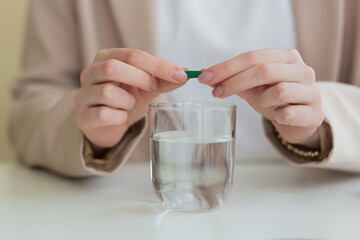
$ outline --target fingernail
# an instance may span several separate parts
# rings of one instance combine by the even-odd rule
[[[176,80],[181,82],[185,82],[187,79],[187,74],[183,71],[179,70],[175,70],[173,73],[173,76],[172,77]]]
[[[219,97],[224,94],[223,88],[220,84],[219,86],[217,86],[214,88],[212,93],[214,97]]]
[[[213,74],[210,72],[203,72],[198,78],[198,79],[201,83],[205,83],[209,82],[212,78]]]
[[[156,79],[153,79],[151,88],[152,90],[156,90],[158,87],[158,83]]]

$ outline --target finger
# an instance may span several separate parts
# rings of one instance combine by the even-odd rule
[[[280,107],[275,109],[273,114],[274,120],[280,124],[285,125],[301,127],[308,128],[313,128],[317,127],[321,124],[324,119],[324,114],[320,106],[319,107],[302,105],[290,105],[288,106]]]
[[[100,127],[111,126],[120,125],[126,122],[128,116],[126,111],[124,110],[115,109],[108,107],[104,106],[100,106],[98,107],[93,107],[85,109],[84,111],[79,118],[82,129],[92,129]]]
[[[174,64],[164,60],[158,58],[146,52],[140,50],[134,49],[117,48],[113,49],[109,49],[100,51],[95,58],[94,62],[98,62],[107,60],[112,59],[116,59],[120,61],[124,62],[137,68],[139,68],[155,76],[165,80],[176,83],[181,82],[185,82],[187,78],[187,74],[183,70],[182,68]]]
[[[129,110],[133,108],[135,104],[135,99],[133,96],[123,89],[110,83],[104,83],[106,84],[94,85],[86,89],[81,99],[81,104],[90,107],[101,105],[105,105],[114,108]]]
[[[247,70],[225,80],[216,86],[214,90],[220,85],[222,89],[222,94],[217,96],[222,98],[259,86],[269,84],[275,84],[281,82],[292,82],[315,83],[315,74],[312,68],[305,65],[293,64],[269,63],[265,64],[261,64]]]
[[[190,69],[186,67],[184,67],[183,70],[186,71],[190,71]],[[188,76],[187,79],[189,79]]]
[[[260,97],[259,102],[260,106],[264,108],[268,108],[272,107],[281,106],[287,104],[304,104],[302,105],[310,104],[320,99],[321,94],[316,85],[306,85],[297,83],[287,82],[281,82],[271,87],[264,91]]]
[[[152,75],[142,70],[130,65],[114,59],[104,61],[95,64],[83,71],[80,78],[83,85],[88,86],[95,84],[99,84],[110,81],[117,82],[136,87],[149,91],[152,89],[153,79]]]
[[[237,74],[246,70],[254,66],[265,63],[289,63],[304,64],[304,63],[298,51],[294,49],[267,49],[263,50],[260,50],[248,52],[239,55],[231,59],[216,65],[204,70],[204,73],[199,76],[199,82],[205,83],[209,85],[218,83]]]

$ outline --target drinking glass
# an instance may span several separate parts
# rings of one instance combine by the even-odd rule
[[[171,210],[188,211],[199,211],[210,210],[221,206],[226,199],[232,186],[235,138],[236,105],[213,102],[158,102],[151,104],[149,109],[151,162],[151,177],[154,188],[164,207]]]

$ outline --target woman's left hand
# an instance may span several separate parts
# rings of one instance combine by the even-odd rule
[[[324,115],[321,102],[321,93],[315,82],[315,74],[313,69],[305,64],[297,50],[291,49],[268,49],[248,52],[204,70],[204,72],[199,77],[200,82],[214,87],[212,94],[214,97],[225,98],[234,94],[238,95],[245,100],[258,112],[271,121],[285,140],[291,143],[302,144],[310,146],[318,145],[319,140],[316,130],[324,120]]]

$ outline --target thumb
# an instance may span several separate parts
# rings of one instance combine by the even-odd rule
[[[157,87],[157,89],[156,90],[151,92],[151,94],[155,94],[154,95],[152,99],[156,98],[159,94],[170,92],[186,84],[186,83],[189,79],[189,78],[184,82],[175,83],[167,81],[163,79],[158,78],[154,78],[154,81]],[[186,67],[184,68],[181,69],[188,72],[190,69]]]
[[[175,83],[164,80],[159,78],[155,78],[154,81],[155,81],[157,86],[156,90],[148,91],[143,91],[143,96],[150,102],[156,98],[159,94],[170,92],[185,85],[189,79],[187,79],[187,81],[183,82]]]

